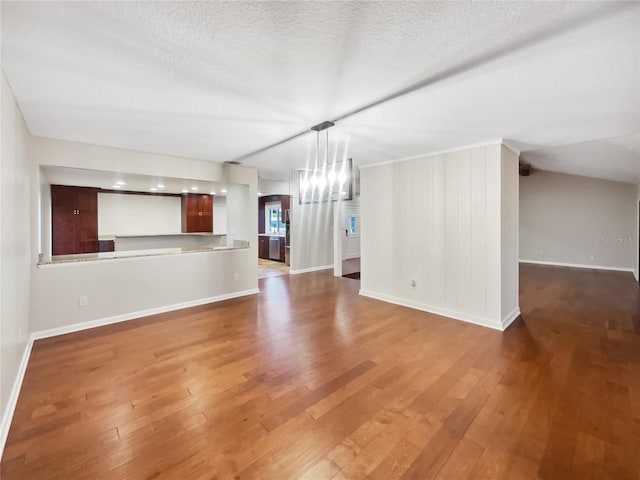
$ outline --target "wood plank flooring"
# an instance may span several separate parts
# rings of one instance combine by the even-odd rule
[[[288,275],[291,268],[284,263],[270,260],[262,259],[258,259],[258,275],[259,279],[267,278],[275,276]]]
[[[35,342],[1,466],[3,480],[24,479],[352,479],[455,479],[640,479],[640,299],[638,286],[630,274],[529,266],[521,267],[521,318],[503,333],[357,296],[359,282],[333,277],[330,271],[261,279],[261,294]]]

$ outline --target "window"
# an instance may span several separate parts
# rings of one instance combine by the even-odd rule
[[[358,222],[358,217],[356,216],[350,216],[349,226],[350,234],[357,234],[359,233]]]
[[[280,202],[274,202],[272,203],[267,203],[265,206],[265,223],[266,229],[265,233],[280,234],[286,234],[286,226],[284,222],[282,210]]]

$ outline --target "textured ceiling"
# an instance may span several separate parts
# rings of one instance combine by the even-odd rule
[[[288,168],[302,168],[315,154],[315,138],[311,132],[266,150],[324,120],[340,119],[330,133],[332,153],[351,156],[359,166],[502,138],[523,152],[522,158],[542,168],[637,183],[640,170],[639,150],[617,147],[636,143],[640,125],[640,3],[517,2],[197,2],[2,2],[2,66],[32,133],[36,135],[216,161],[236,159],[258,167],[264,178],[288,178]]]

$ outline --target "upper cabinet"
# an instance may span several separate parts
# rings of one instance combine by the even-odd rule
[[[182,196],[182,233],[196,233],[201,232],[212,233],[213,229],[213,198],[211,195],[191,194],[186,194]]]
[[[98,227],[97,204],[97,190],[93,188],[51,185],[52,240],[52,255],[58,255],[88,253],[98,252]]]

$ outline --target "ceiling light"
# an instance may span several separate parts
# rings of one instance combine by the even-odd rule
[[[117,189],[121,188],[121,186],[119,185],[113,185],[112,188]]]
[[[260,192],[258,192],[257,195],[260,196],[263,194]]]
[[[222,189],[221,192],[222,193],[227,193],[227,190],[226,189]]]
[[[211,191],[210,194],[210,195],[214,195],[217,193],[215,191]]]
[[[159,189],[163,189],[166,187],[162,184],[158,184],[157,187]]]
[[[196,191],[198,190],[198,187],[197,186],[193,186],[192,185],[191,190]]]
[[[158,188],[152,187],[151,186],[150,191],[154,192],[158,190],[156,189]]]
[[[189,190],[185,189],[184,190],[183,188],[182,193],[188,193]]]
[[[122,185],[126,185],[126,183],[124,181],[120,180],[115,183],[120,186]]]

